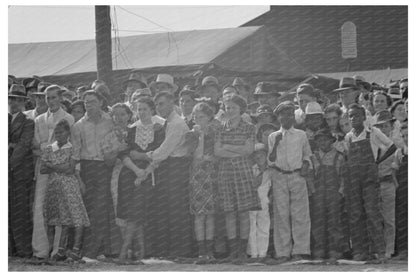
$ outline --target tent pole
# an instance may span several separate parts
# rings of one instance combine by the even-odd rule
[[[112,56],[111,49],[112,51],[111,36],[111,27],[110,10],[110,6],[95,6],[95,14],[96,36],[96,47],[97,69],[97,80],[103,80],[109,88],[112,95],[114,98],[116,91],[113,83],[112,60]],[[108,99],[110,103],[112,99]]]

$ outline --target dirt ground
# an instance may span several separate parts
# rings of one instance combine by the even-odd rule
[[[313,264],[289,265],[246,265],[224,264],[211,264],[207,265],[185,264],[162,264],[140,265],[119,265],[109,262],[101,262],[94,264],[70,264],[62,262],[52,265],[34,265],[32,261],[18,258],[9,258],[8,269],[10,271],[88,271],[163,271],[269,271],[356,271],[366,272],[377,271],[398,271],[396,272],[408,271],[408,262],[395,262],[391,261],[384,264],[345,265]]]

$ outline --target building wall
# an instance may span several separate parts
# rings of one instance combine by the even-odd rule
[[[270,11],[248,22],[242,26],[254,26],[265,25],[269,43],[280,49],[291,59],[302,66],[307,71],[311,73],[379,70],[389,68],[408,68],[408,6],[272,6]],[[357,42],[358,58],[346,60],[341,57],[341,26],[347,21],[351,21],[356,25],[357,33]]]

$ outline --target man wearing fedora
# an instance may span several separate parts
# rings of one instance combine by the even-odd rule
[[[339,88],[334,90],[333,92],[338,93],[340,101],[341,101],[341,109],[344,115],[348,112],[348,108],[351,104],[358,103],[358,99],[360,94],[360,90],[357,84],[355,79],[351,77],[344,77],[340,80],[339,87]],[[373,122],[371,114],[367,109],[365,109],[366,115],[366,119],[364,123],[366,127],[371,127]]]
[[[35,100],[35,104],[36,104],[34,109],[30,110],[24,112],[27,116],[33,120],[38,116],[46,112],[48,109],[47,102],[46,104],[45,89],[52,84],[44,82],[40,82],[38,85],[38,88],[36,92],[32,92],[33,97],[34,96]]]
[[[122,83],[122,89],[126,96],[125,102],[127,102],[131,99],[131,95],[137,90],[140,89],[147,88],[147,81],[145,77],[141,74],[137,72],[132,72],[129,76],[129,78]]]
[[[34,136],[34,122],[23,113],[25,103],[28,99],[23,85],[19,85],[13,84],[10,89],[8,97],[9,98],[8,147],[8,200],[9,246],[9,256],[30,257],[32,252],[31,243],[32,225],[30,199],[33,188],[33,165],[32,144]]]
[[[32,238],[33,256],[41,259],[49,257],[49,250],[53,248],[49,244],[43,216],[43,204],[46,192],[49,174],[40,174],[40,157],[43,151],[49,143],[53,142],[53,132],[56,125],[59,121],[63,119],[67,120],[71,127],[74,123],[74,118],[61,108],[62,94],[63,91],[61,87],[57,85],[50,85],[45,89],[44,93],[46,96],[47,111],[35,118],[35,130],[33,150],[34,155],[37,160],[35,170],[36,181],[35,190],[35,196],[33,210],[33,234]],[[57,251],[60,233],[60,228],[58,227],[57,229],[54,250]]]
[[[295,118],[297,127],[301,129],[304,129],[304,123],[306,115],[305,113],[306,107],[309,102],[317,102],[318,96],[317,92],[313,86],[313,85],[305,83],[306,84],[300,84],[297,89],[296,91],[296,95],[299,106],[299,108],[295,110]]]
[[[245,100],[246,98],[247,103],[251,103],[253,99],[252,98],[251,92],[250,90],[250,86],[244,79],[240,77],[236,77],[233,81],[232,86],[236,88],[240,96],[242,96]]]
[[[277,121],[276,117],[273,112],[273,110],[269,105],[265,104],[264,105],[260,105],[257,109],[255,114],[251,115],[252,119],[255,123],[256,129],[256,133],[263,124],[272,124],[276,125]]]
[[[268,105],[274,110],[277,106],[279,103],[280,98],[281,94],[275,89],[271,83],[267,82],[261,82],[256,85],[256,87],[253,96],[254,99],[261,105],[267,104]]]
[[[32,95],[33,92],[37,92],[37,89],[38,85],[41,81],[40,79],[34,76],[32,77],[23,79],[22,82],[23,86],[25,87],[26,93],[29,99],[29,101],[27,101],[25,106],[26,110],[29,110],[34,108],[35,106],[35,99],[34,95]]]

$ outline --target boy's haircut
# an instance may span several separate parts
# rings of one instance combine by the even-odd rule
[[[268,130],[273,130],[273,132],[278,130],[277,126],[276,126],[272,124],[267,123],[262,125],[261,125],[258,130],[256,136],[257,141],[260,142],[262,141],[262,137],[264,132]]]
[[[85,97],[89,95],[95,96],[98,100],[103,101],[104,101],[104,99],[102,95],[100,93],[93,90],[88,90],[84,93],[83,98],[83,99],[87,98]]]
[[[324,114],[329,114],[327,113],[335,112],[340,118],[342,114],[342,112],[341,108],[338,104],[334,103],[329,105],[325,108]]]
[[[181,90],[179,94],[179,98],[183,97],[184,96],[190,96],[192,100],[196,101],[194,99],[199,97],[196,92],[197,91],[189,90]]]
[[[366,116],[365,108],[364,108],[358,104],[356,103],[354,103],[350,105],[349,104],[348,111],[352,109],[357,109],[361,111],[365,118]]]
[[[51,91],[56,91],[61,98],[62,94],[64,91],[61,87],[55,84],[53,84],[49,86],[44,90],[45,94],[46,94]]]
[[[212,109],[207,103],[202,102],[197,104],[196,104],[193,109],[192,114],[195,114],[197,112],[201,112],[205,114],[207,116],[212,120],[213,119],[215,115],[213,110]]]
[[[71,113],[72,109],[71,110],[71,105],[72,105],[71,101],[70,101],[66,99],[62,99],[61,101],[61,105],[64,105],[66,109],[67,114],[68,113]]]
[[[74,108],[74,107],[78,106],[82,107],[83,111],[86,112],[85,103],[83,100],[78,100],[74,101],[71,105],[71,112]]]
[[[174,97],[171,93],[164,91],[157,93],[153,100],[155,103],[159,98],[164,97],[168,100],[174,101]]]
[[[71,128],[69,122],[65,119],[63,119],[59,121],[56,125],[54,129],[55,130],[59,127],[64,128],[67,132],[71,132],[70,131]]]

